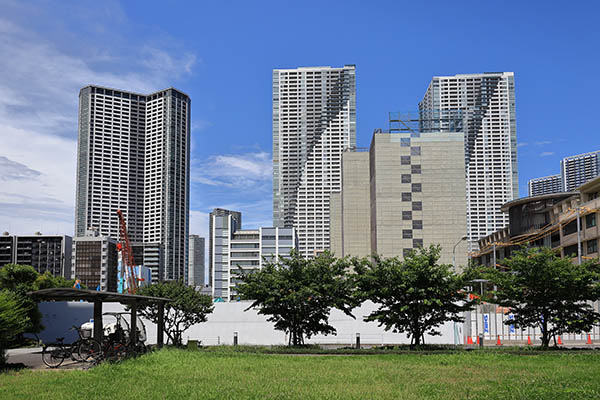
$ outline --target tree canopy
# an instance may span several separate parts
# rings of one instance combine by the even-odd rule
[[[169,340],[175,345],[182,345],[182,334],[192,325],[207,321],[207,315],[211,313],[213,309],[211,296],[201,294],[192,287],[186,286],[183,282],[177,281],[167,281],[140,288],[136,294],[142,295],[167,298],[173,300],[170,302],[166,302],[164,310],[164,322],[165,332]],[[147,319],[158,324],[158,304],[149,304],[139,310],[140,314]]]
[[[304,344],[304,340],[318,334],[335,334],[336,330],[328,321],[331,309],[336,308],[353,317],[351,311],[357,303],[353,295],[354,283],[347,273],[349,264],[347,259],[336,259],[331,253],[326,252],[312,259],[305,259],[296,252],[292,252],[289,257],[280,257],[276,262],[269,262],[261,269],[248,274],[240,274],[241,283],[236,289],[241,298],[252,302],[248,309],[256,307],[259,314],[268,315],[268,321],[273,322],[277,330],[283,331],[289,336],[289,344],[296,346]]]
[[[542,347],[547,347],[552,338],[564,333],[582,333],[590,330],[592,326],[600,320],[600,316],[587,301],[596,301],[600,297],[599,268],[597,261],[588,261],[580,265],[573,264],[569,259],[561,258],[550,248],[536,248],[522,249],[514,253],[512,257],[502,260],[506,270],[499,270],[488,268],[479,268],[479,274],[498,287],[492,295],[499,305],[510,308],[514,318],[504,323],[523,328],[531,327],[540,329],[542,334]]]
[[[9,290],[3,289],[0,292],[0,365],[5,364],[4,350],[19,336],[26,332],[30,325],[30,321],[28,315],[28,309],[23,306],[21,298]]]
[[[440,246],[431,246],[412,252],[403,259],[397,257],[387,258],[375,256],[373,262],[365,260],[355,266],[357,283],[360,297],[364,300],[371,300],[379,307],[369,315],[365,317],[365,321],[376,321],[387,330],[404,333],[411,339],[411,345],[417,346],[424,343],[424,334],[440,335],[438,327],[448,321],[462,322],[461,313],[472,309],[473,301],[467,300],[464,290],[466,279],[462,274],[456,273],[451,265],[439,264]]]

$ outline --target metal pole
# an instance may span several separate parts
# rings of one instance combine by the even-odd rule
[[[578,260],[578,265],[581,265],[582,261],[582,257],[581,238],[581,232],[580,213],[580,209],[578,206],[577,211],[577,230]]]
[[[356,349],[360,349],[361,346],[360,341],[360,333],[356,333]]]
[[[493,246],[493,266],[495,269],[497,264],[496,255],[496,244],[494,241]]]
[[[233,341],[233,345],[236,346],[238,345],[238,332],[234,332]]]

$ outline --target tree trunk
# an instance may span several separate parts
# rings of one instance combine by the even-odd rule
[[[547,319],[544,314],[543,316],[543,320],[541,325],[542,335],[542,348],[548,348],[548,347],[550,340],[550,336],[548,332],[548,324]]]

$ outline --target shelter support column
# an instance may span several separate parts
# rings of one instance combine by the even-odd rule
[[[131,346],[135,346],[137,343],[138,338],[137,331],[137,302],[133,302],[131,305],[131,314],[130,321],[131,319],[130,330],[130,336]]]
[[[164,337],[164,301],[159,301],[158,304],[158,313],[157,334],[157,344],[160,349],[163,345]]]
[[[94,301],[94,308],[93,312],[94,324],[93,338],[98,341],[102,343],[103,333],[102,310],[102,301]]]

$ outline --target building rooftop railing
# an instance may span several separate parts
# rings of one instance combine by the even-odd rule
[[[389,133],[398,132],[424,133],[435,132],[463,132],[464,121],[465,119],[462,110],[427,110],[423,109],[415,112],[389,112]]]

